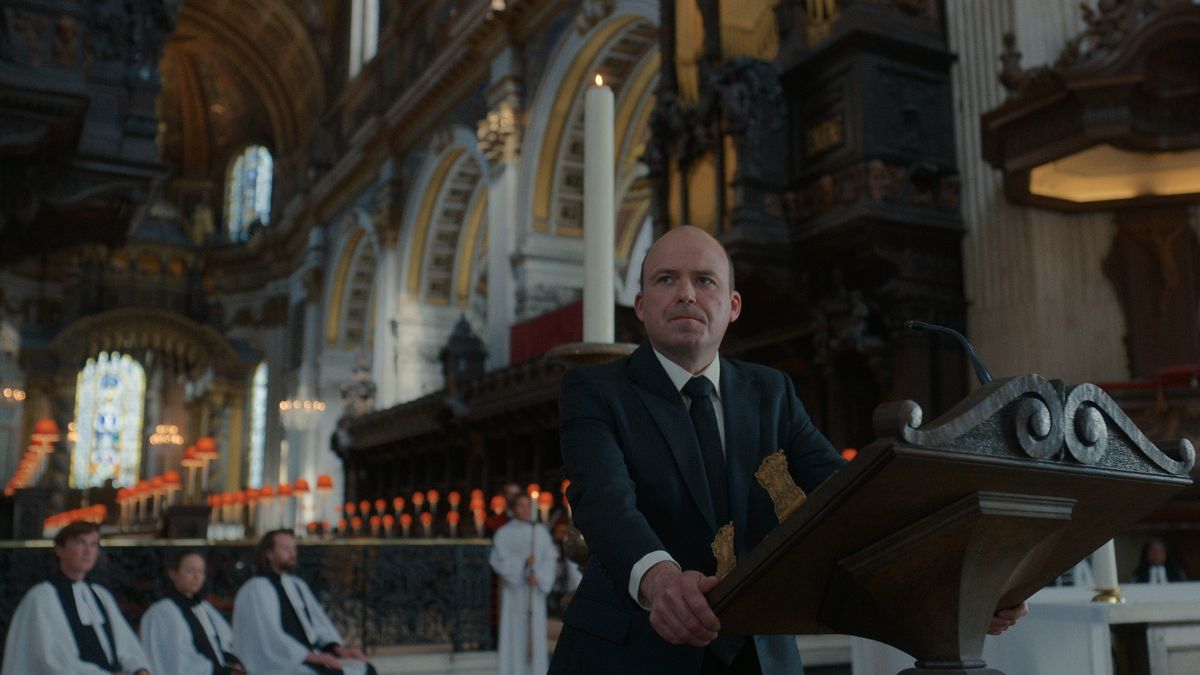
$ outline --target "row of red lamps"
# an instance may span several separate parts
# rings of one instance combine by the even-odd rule
[[[420,535],[431,538],[435,532],[435,521],[441,499],[440,491],[434,490],[414,491],[408,501],[402,496],[394,497],[389,505],[393,508],[388,512],[389,501],[381,498],[347,503],[343,506],[344,517],[339,518],[337,530],[340,534],[351,536],[391,537],[394,533],[406,538],[414,535],[412,531],[414,523],[420,524]],[[459,491],[450,491],[447,495],[448,509],[442,518],[446,525],[445,532],[452,537],[460,536],[462,497]],[[484,491],[476,488],[469,493],[468,510],[472,513],[475,536],[484,536],[486,517]],[[537,505],[538,520],[547,524],[550,512],[555,503],[552,492],[542,490],[537,483],[527,485],[526,492]],[[496,494],[487,502],[495,516],[504,514],[509,504],[503,494]],[[561,484],[562,502],[570,516],[570,509],[565,492],[571,481],[565,480]],[[310,524],[310,529],[315,529],[315,524]]]
[[[238,538],[248,529],[301,528],[301,512],[298,507],[293,522],[287,522],[292,499],[299,500],[312,491],[306,478],[299,478],[291,483],[280,483],[277,487],[269,486],[214,494],[207,497],[210,508],[210,529],[219,533],[214,538]],[[333,480],[331,475],[320,475],[317,480],[316,493],[320,502],[318,512],[323,511],[327,495],[333,491]]]
[[[50,418],[38,419],[31,435],[31,443],[19,462],[14,473],[5,486],[4,491],[5,496],[10,496],[17,490],[34,486],[39,482],[45,471],[48,456],[53,453],[55,443],[60,439],[59,428],[56,422]]]
[[[43,536],[51,538],[65,526],[75,522],[88,522],[100,525],[107,516],[107,507],[103,504],[96,504],[90,506],[74,509],[49,516],[43,522]]]

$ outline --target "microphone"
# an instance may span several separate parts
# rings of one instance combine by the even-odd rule
[[[914,320],[905,320],[904,325],[906,329],[945,334],[957,339],[963,347],[981,385],[986,385],[992,381],[992,375],[983,363],[970,343],[961,333],[949,328]]]

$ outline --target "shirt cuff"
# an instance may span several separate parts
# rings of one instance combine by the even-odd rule
[[[666,551],[658,550],[649,553],[642,557],[631,569],[628,591],[633,600],[643,609],[649,611],[651,608],[640,601],[639,592],[642,578],[649,569],[660,562],[667,561],[671,562],[676,568],[681,570],[680,566]]]

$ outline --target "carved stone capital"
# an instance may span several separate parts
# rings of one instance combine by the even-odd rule
[[[575,27],[579,34],[585,34],[610,15],[616,6],[614,0],[584,0],[580,4],[579,12],[576,16]]]
[[[505,161],[515,160],[519,154],[520,134],[516,107],[511,101],[502,101],[497,108],[489,112],[485,119],[479,121],[477,129],[478,146],[490,164],[495,165]]]

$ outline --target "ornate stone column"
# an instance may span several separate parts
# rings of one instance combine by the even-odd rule
[[[489,113],[478,125],[479,147],[489,162],[487,227],[488,239],[488,286],[486,343],[488,347],[488,367],[493,369],[507,365],[510,353],[509,330],[514,320],[514,298],[515,286],[512,262],[514,235],[517,229],[516,214],[520,144],[519,112],[521,103],[519,95],[520,87],[519,62],[513,48],[509,47],[499,54],[492,64],[492,81],[488,91]]]
[[[371,373],[376,386],[376,400],[381,407],[389,407],[399,402],[398,378],[399,374],[399,325],[396,319],[397,304],[401,285],[400,277],[402,258],[399,249],[399,235],[403,205],[400,200],[405,191],[398,178],[392,178],[385,186],[378,189],[374,197],[375,209],[371,215],[378,245],[378,261],[376,269],[374,345],[371,361]],[[393,163],[389,161],[385,171],[394,172]]]

